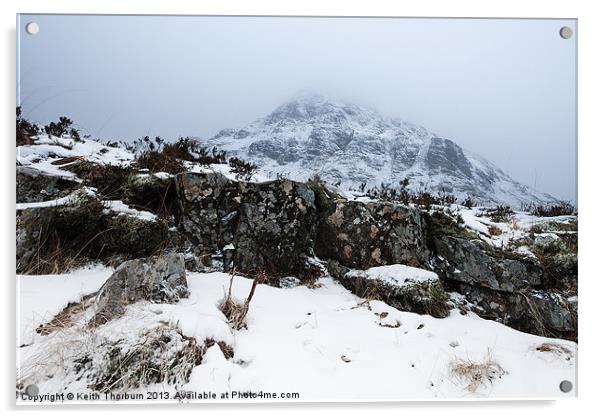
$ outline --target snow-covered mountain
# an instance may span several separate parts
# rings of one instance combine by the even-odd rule
[[[305,180],[317,174],[327,182],[340,185],[341,189],[355,189],[364,182],[369,187],[384,184],[395,186],[404,178],[410,179],[409,188],[413,190],[426,190],[435,194],[442,192],[453,193],[460,199],[471,195],[481,204],[507,204],[517,207],[524,203],[557,201],[551,195],[538,192],[516,181],[487,160],[462,148],[451,140],[442,138],[422,127],[396,119],[385,118],[374,110],[347,103],[328,99],[319,95],[302,95],[280,106],[267,116],[254,122],[242,129],[225,129],[209,140],[210,144],[258,165],[260,171],[271,178],[279,174],[297,180]]]

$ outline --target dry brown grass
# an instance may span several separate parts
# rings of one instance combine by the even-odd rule
[[[492,357],[491,353],[488,351],[487,355],[480,361],[475,361],[460,359],[456,359],[449,364],[449,372],[452,378],[461,385],[469,392],[474,393],[481,388],[485,389],[493,384],[494,381],[501,378],[506,372]]]
[[[68,305],[50,321],[37,327],[36,332],[43,336],[46,336],[59,330],[71,327],[76,323],[76,319],[90,307],[93,305],[96,294],[96,292],[84,296],[77,302],[71,302],[67,304]]]
[[[102,352],[102,362],[95,366],[91,361],[91,353],[76,361],[81,373],[92,367],[92,372],[86,377],[90,383],[89,388],[102,392],[123,392],[156,383],[181,384],[188,382],[193,368],[201,363],[203,357],[208,347],[213,345],[213,342],[205,343],[197,342],[195,338],[186,336],[172,324],[163,323],[159,326],[146,331],[140,336],[140,340],[135,345],[125,346],[121,345],[121,341],[112,342],[96,349]]]
[[[568,348],[562,345],[554,343],[543,343],[535,347],[535,351],[546,353],[550,353],[554,355],[564,359],[569,360],[573,357],[573,352]]]
[[[502,234],[502,230],[497,226],[495,225],[490,225],[488,228],[489,235],[492,236],[498,236]]]
[[[242,303],[235,301],[232,295],[232,289],[234,278],[236,271],[233,270],[230,280],[228,292],[218,307],[221,312],[225,315],[232,329],[239,330],[246,328],[246,319],[251,301],[254,295],[256,287],[258,283],[265,283],[267,280],[267,275],[263,269],[258,269],[254,279],[249,293],[245,301]]]

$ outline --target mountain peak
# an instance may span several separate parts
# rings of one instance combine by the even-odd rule
[[[518,207],[523,203],[554,201],[554,197],[536,192],[514,180],[495,165],[463,149],[451,140],[441,138],[424,128],[396,119],[383,118],[376,110],[337,100],[312,92],[302,92],[277,108],[267,116],[239,130],[223,130],[211,140],[215,146],[256,164],[267,177],[283,176],[302,181],[317,174],[325,181],[350,190],[363,186],[398,185],[400,180],[408,178],[410,189],[428,191],[436,195],[442,191],[455,194],[460,200],[469,195],[484,204],[508,204]]]
[[[331,123],[342,123],[348,120],[357,119],[358,122],[365,125],[368,121],[379,122],[384,120],[376,110],[364,107],[318,93],[312,92],[301,92],[285,103],[279,106],[263,120],[266,124],[286,123],[286,121],[303,122],[314,124]]]

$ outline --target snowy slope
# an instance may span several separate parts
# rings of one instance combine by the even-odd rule
[[[515,181],[501,170],[483,158],[464,150],[451,140],[441,138],[424,128],[396,119],[386,119],[373,110],[342,102],[330,100],[318,95],[304,95],[280,106],[269,115],[252,123],[243,129],[225,129],[209,140],[212,145],[245,159],[255,162],[268,177],[274,177],[278,174],[297,180],[306,180],[316,174],[330,183],[339,185],[345,189],[356,188],[365,181],[369,187],[383,183],[397,186],[399,181],[407,177],[410,181],[409,188],[415,190],[426,190],[436,194],[443,190],[454,193],[460,198],[470,195],[477,198],[482,205],[503,203],[518,207],[522,203],[555,201],[550,195],[537,192]]]
[[[161,323],[176,324],[183,333],[200,341],[210,338],[232,345],[234,357],[226,360],[217,346],[210,347],[201,364],[193,369],[188,383],[178,386],[163,384],[151,386],[154,391],[175,390],[224,392],[231,391],[298,392],[301,400],[374,400],[482,397],[564,397],[557,387],[560,380],[575,380],[576,343],[522,333],[495,322],[484,320],[471,313],[463,316],[456,309],[445,319],[399,311],[379,301],[364,302],[327,276],[319,280],[320,287],[312,289],[303,286],[287,289],[259,285],[249,311],[246,330],[232,331],[217,307],[228,285],[229,276],[221,273],[187,273],[191,296],[174,305],[140,302],[130,306],[123,318],[112,321],[93,331],[80,324],[43,337],[32,331],[36,325],[48,320],[70,301],[76,301],[82,295],[97,289],[110,273],[105,267],[65,274],[21,278],[21,289],[18,361],[21,378],[35,379],[42,393],[87,391],[85,380],[75,380],[71,363],[100,341],[128,340]],[[468,387],[469,383],[454,374],[450,367],[462,361],[479,361],[490,359],[501,367],[500,373],[472,391]],[[235,299],[243,300],[249,291],[251,280],[236,276],[233,290]],[[560,348],[558,352],[536,350],[543,343]]]

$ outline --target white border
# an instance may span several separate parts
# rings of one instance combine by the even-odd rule
[[[15,58],[15,13],[205,14],[270,15],[400,16],[479,17],[524,17],[579,18],[579,195],[580,229],[579,257],[580,273],[580,302],[579,399],[561,399],[556,402],[496,402],[458,403],[446,402],[335,404],[213,405],[198,404],[178,407],[178,414],[193,415],[213,415],[228,411],[239,416],[262,417],[266,415],[304,417],[315,414],[339,414],[357,417],[414,415],[450,418],[485,414],[487,418],[506,417],[518,410],[525,415],[550,418],[585,416],[587,411],[595,412],[602,372],[599,301],[602,295],[600,270],[596,266],[599,246],[597,240],[602,222],[601,181],[602,138],[599,100],[602,69],[599,51],[602,38],[602,20],[595,1],[519,0],[454,0],[393,1],[323,0],[223,0],[219,1],[153,0],[52,0],[4,0],[0,3],[3,34],[2,85],[3,149],[2,180],[3,206],[2,227],[3,247],[0,253],[4,270],[3,285],[5,332],[2,348],[5,365],[2,383],[3,410],[10,415],[57,417],[89,415],[97,418],[115,412],[131,412],[142,409],[139,405],[94,407],[70,406],[41,409],[37,407],[14,408],[14,310],[15,306],[14,263],[14,158]],[[145,414],[163,416],[175,407],[167,405],[153,405],[145,408]]]

